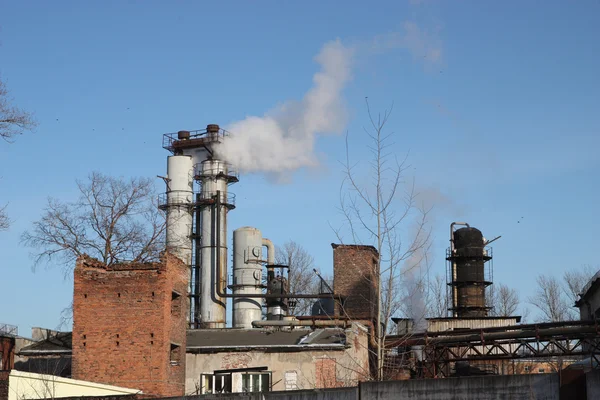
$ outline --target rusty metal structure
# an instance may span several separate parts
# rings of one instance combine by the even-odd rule
[[[564,321],[566,322],[531,324],[466,330],[416,334],[410,336],[402,335],[387,336],[385,347],[389,350],[414,346],[422,346],[424,356],[421,365],[421,375],[427,377],[450,377],[453,364],[465,361],[472,362],[491,361],[589,355],[596,365],[600,365],[600,321]]]
[[[450,310],[455,318],[470,317],[486,317],[490,308],[486,303],[485,289],[491,285],[493,280],[492,253],[491,248],[486,248],[488,244],[481,231],[462,222],[453,222],[450,227],[450,247],[447,251],[447,284],[451,292],[452,306]],[[461,229],[453,230],[456,225],[465,225]]]

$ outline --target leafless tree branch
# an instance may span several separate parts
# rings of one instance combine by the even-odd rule
[[[125,261],[135,261],[140,262],[156,260],[164,245],[163,237],[165,226],[164,218],[156,206],[152,180],[144,178],[134,178],[129,180],[106,176],[94,171],[85,182],[77,182],[80,195],[77,201],[71,203],[49,198],[41,219],[33,223],[32,229],[23,233],[21,237],[22,242],[33,250],[34,267],[42,263],[50,263],[57,259],[62,266],[64,273],[68,275],[72,270],[77,257],[86,254],[98,259],[109,265]]]

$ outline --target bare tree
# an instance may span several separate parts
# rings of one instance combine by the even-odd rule
[[[32,255],[36,266],[43,262],[49,263],[58,258],[66,275],[72,271],[77,257],[85,254],[98,259],[109,265],[125,261],[143,262],[157,259],[164,246],[163,238],[165,225],[163,216],[159,213],[155,203],[156,198],[151,179],[135,178],[128,180],[106,176],[99,173],[92,173],[86,182],[77,181],[80,196],[77,201],[71,203],[49,198],[41,219],[33,223],[32,230],[22,233],[22,242],[33,249]]]
[[[276,264],[289,265],[289,288],[291,293],[313,293],[318,290],[319,280],[314,271],[314,257],[309,253],[300,245],[293,241],[288,241],[282,246],[276,248]],[[309,315],[313,301],[309,299],[297,299],[295,308],[292,315]]]
[[[26,131],[34,129],[37,124],[33,118],[32,114],[11,105],[12,100],[9,96],[5,83],[0,78],[0,137],[8,142],[12,142],[14,137],[21,134]],[[11,222],[6,211],[7,205],[0,207],[0,231],[7,230]]]
[[[563,277],[564,284],[563,289],[568,300],[571,304],[572,307],[578,299],[585,286],[594,275],[595,272],[591,265],[583,265],[581,269],[569,270],[564,272]]]
[[[534,295],[528,298],[528,302],[541,312],[542,320],[554,322],[558,321],[578,319],[578,313],[574,305],[585,286],[594,274],[594,269],[589,265],[585,265],[578,269],[571,269],[563,274],[562,279],[547,275],[542,275],[538,276],[537,281],[538,286]]]
[[[429,279],[428,286],[427,304],[428,310],[428,316],[433,318],[440,317],[446,317],[448,314],[448,309],[449,307],[446,280],[444,276],[440,274],[436,274],[433,279]]]
[[[10,224],[10,220],[6,212],[6,207],[8,206],[2,206],[4,207],[0,207],[0,231],[6,230],[9,228]]]
[[[536,280],[538,286],[533,295],[528,298],[528,302],[536,308],[542,313],[542,320],[548,322],[556,322],[569,319],[569,308],[564,299],[563,293],[563,289],[559,280],[555,277],[544,275],[539,275]]]
[[[381,380],[383,376],[385,338],[391,318],[400,308],[401,303],[406,300],[402,282],[404,276],[420,266],[428,247],[430,234],[426,226],[427,211],[419,206],[414,184],[407,184],[404,179],[408,166],[404,160],[398,160],[391,151],[393,133],[387,133],[385,129],[391,113],[391,109],[375,116],[371,111],[367,100],[367,108],[370,124],[370,128],[364,130],[370,142],[370,168],[359,168],[351,161],[348,136],[346,138],[346,159],[344,163],[344,178],[340,191],[340,209],[354,244],[372,244],[380,255],[370,275],[375,277],[376,282],[370,282],[376,287],[378,303],[375,308],[376,312],[375,330],[377,370],[376,379]],[[336,232],[339,242],[344,242],[340,228]],[[365,172],[367,176],[362,176],[360,172]]]
[[[37,125],[32,114],[21,109],[10,105],[13,99],[9,97],[9,93],[4,82],[0,78],[0,137],[6,141],[10,142],[17,136],[27,131],[34,129]]]
[[[486,302],[489,307],[491,307],[490,314],[492,316],[500,316],[504,317],[509,316],[513,316],[516,312],[520,303],[518,292],[504,284],[495,284],[493,290],[486,290]]]

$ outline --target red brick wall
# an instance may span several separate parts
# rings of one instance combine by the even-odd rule
[[[180,396],[184,394],[185,374],[186,305],[187,293],[187,267],[176,257],[166,254],[159,263],[128,263],[107,267],[98,261],[87,257],[80,258],[77,262],[74,274],[73,328],[73,357],[72,374],[73,378],[139,389],[149,396]],[[172,354],[178,355],[178,363],[171,361]]]
[[[378,279],[377,266],[378,253],[374,247],[361,245],[340,245],[332,244],[334,256],[334,293],[346,297],[343,307],[336,307],[336,313],[357,320],[368,320],[373,321],[376,317],[378,306],[376,291]]]
[[[1,366],[0,370],[9,371],[14,368],[15,338],[8,336],[0,336],[0,354],[1,360],[0,362]]]
[[[9,391],[8,382],[9,384],[9,377],[10,371],[6,370],[4,371],[0,371],[0,400],[6,400],[8,399]]]

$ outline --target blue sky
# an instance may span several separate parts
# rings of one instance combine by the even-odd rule
[[[94,170],[113,175],[154,177],[165,173],[167,152],[161,148],[162,134],[183,129],[201,129],[211,122],[226,125],[250,115],[260,116],[285,101],[303,98],[318,67],[313,58],[325,43],[337,39],[356,50],[351,77],[342,94],[349,117],[344,129],[350,136],[351,152],[356,160],[366,159],[363,127],[367,123],[364,98],[368,96],[373,111],[395,105],[389,127],[395,134],[394,153],[408,156],[409,175],[435,208],[430,220],[433,234],[433,272],[443,273],[449,222],[462,219],[481,229],[487,237],[503,236],[494,246],[495,280],[516,288],[525,299],[538,273],[558,274],[586,263],[599,266],[595,246],[600,217],[597,210],[600,132],[600,75],[600,3],[592,1],[571,2],[547,1],[515,2],[439,1],[376,2],[190,2],[114,1],[92,2],[0,2],[0,73],[18,106],[34,112],[40,127],[11,144],[0,143],[0,203],[7,203],[14,222],[9,231],[0,233],[0,246],[4,304],[0,321],[19,325],[23,335],[33,326],[56,327],[61,309],[69,304],[73,284],[56,268],[32,270],[28,250],[19,244],[19,236],[41,214],[47,195],[66,200],[76,197],[75,182]],[[256,226],[279,245],[292,238],[311,252],[322,271],[331,269],[334,234],[329,225],[340,226],[341,218],[336,211],[344,150],[343,134],[319,136],[314,149],[321,162],[319,168],[295,171],[289,184],[278,184],[259,174],[245,175],[231,190],[237,194],[238,208],[230,213],[229,227]]]

